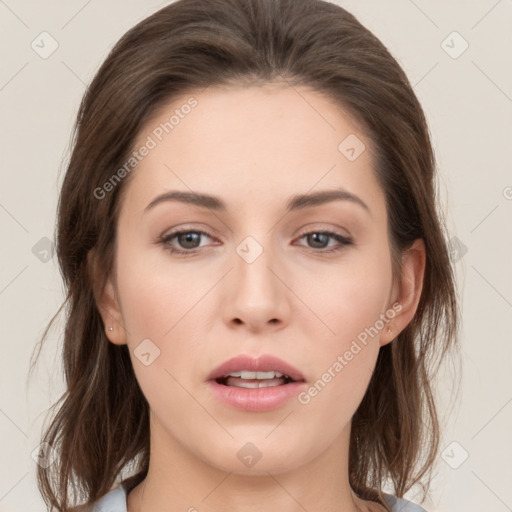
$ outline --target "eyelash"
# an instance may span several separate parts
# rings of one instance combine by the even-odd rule
[[[206,232],[201,230],[182,229],[170,233],[161,237],[158,242],[166,248],[171,254],[180,255],[189,255],[198,253],[198,248],[189,250],[178,249],[170,245],[170,241],[178,235],[186,233],[194,233],[208,236],[210,238],[214,238]],[[334,232],[325,230],[316,230],[304,233],[299,236],[299,240],[308,235],[315,234],[320,234],[329,235],[329,237],[336,240],[339,244],[339,245],[327,250],[311,248],[314,252],[318,252],[324,254],[328,254],[335,253],[344,249],[346,246],[353,245],[352,239],[338,234]]]

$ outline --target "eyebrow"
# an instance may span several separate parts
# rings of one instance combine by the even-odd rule
[[[348,201],[360,206],[371,215],[371,212],[367,204],[357,196],[343,189],[334,189],[304,194],[297,194],[291,197],[286,206],[286,211],[293,211],[320,205],[334,201]],[[169,201],[177,201],[217,211],[227,211],[226,203],[218,197],[203,193],[182,191],[169,191],[155,197],[146,207],[144,213],[161,203]]]

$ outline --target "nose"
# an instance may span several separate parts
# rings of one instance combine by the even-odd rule
[[[252,333],[270,329],[274,330],[283,328],[288,322],[290,307],[290,285],[287,281],[286,272],[281,270],[283,266],[268,246],[264,247],[253,239],[249,239],[247,243],[243,243],[238,246],[234,256],[234,267],[229,277],[226,308],[224,312],[226,321],[231,327],[244,326]]]

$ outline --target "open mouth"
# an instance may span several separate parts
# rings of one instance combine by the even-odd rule
[[[293,399],[299,392],[306,382],[303,375],[291,365],[275,358],[266,356],[260,360],[252,360],[246,357],[232,360],[211,372],[208,379],[212,393],[223,405],[246,412],[264,412],[277,409]]]
[[[226,376],[215,379],[216,383],[231,387],[248,388],[253,389],[267,387],[271,387],[282,386],[296,381],[289,376],[275,372],[242,372],[234,372]]]

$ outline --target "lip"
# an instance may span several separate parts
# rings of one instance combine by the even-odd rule
[[[297,396],[306,385],[305,381],[297,382],[291,382],[287,384],[273,387],[253,388],[242,388],[226,386],[213,380],[206,382],[214,396],[223,404],[229,407],[246,412],[262,412],[274,410],[282,406],[292,398]]]
[[[266,354],[256,357],[241,354],[226,361],[216,368],[208,375],[207,380],[215,382],[215,379],[221,378],[230,373],[243,370],[252,371],[258,371],[262,372],[274,370],[290,377],[295,381],[305,381],[304,377],[300,371],[285,361],[272,355]],[[265,388],[267,389],[273,389],[275,388]]]
[[[212,371],[207,378],[207,383],[214,396],[224,405],[247,412],[262,412],[272,410],[280,407],[293,397],[297,395],[306,384],[303,374],[289,363],[269,354],[265,354],[258,357],[246,355],[239,355],[226,361]],[[229,373],[242,370],[253,371],[276,371],[292,378],[293,382],[272,387],[252,388],[242,388],[224,385],[215,381]]]

